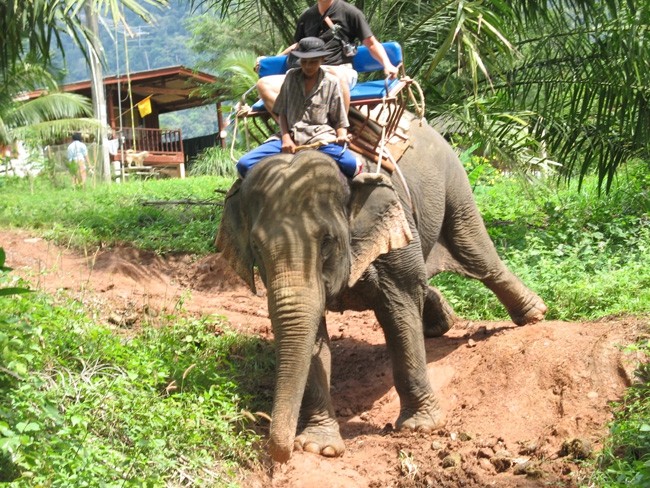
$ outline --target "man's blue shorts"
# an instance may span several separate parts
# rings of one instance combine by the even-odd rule
[[[343,173],[350,178],[356,176],[361,170],[361,161],[347,148],[338,144],[330,143],[317,149],[332,157],[337,163]],[[238,162],[236,166],[240,176],[243,178],[249,170],[263,158],[281,153],[282,148],[282,144],[281,140],[272,140],[262,144],[244,155]]]

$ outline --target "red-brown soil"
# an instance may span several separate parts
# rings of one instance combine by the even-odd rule
[[[333,340],[333,396],[347,450],[343,456],[333,460],[297,451],[285,466],[266,461],[265,469],[242,475],[242,486],[251,487],[499,487],[577,486],[584,474],[578,460],[584,448],[572,456],[563,455],[562,444],[573,440],[599,450],[611,416],[610,402],[619,399],[631,380],[637,358],[620,348],[638,338],[648,326],[642,318],[620,317],[581,323],[549,321],[518,328],[508,321],[461,322],[443,337],[426,341],[430,380],[440,400],[447,426],[432,435],[397,433],[391,429],[400,409],[382,333],[371,313],[328,314],[328,328]],[[89,307],[98,319],[116,328],[137,325],[139,318],[165,310],[191,314],[217,314],[225,316],[233,328],[243,333],[272,337],[265,296],[254,296],[217,256],[195,259],[190,256],[162,257],[129,248],[98,250],[81,255],[20,231],[0,231],[0,244],[7,252],[7,264],[37,287],[49,292],[63,289]]]

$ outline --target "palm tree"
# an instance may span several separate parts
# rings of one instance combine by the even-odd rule
[[[89,52],[89,45],[91,35],[80,14],[85,6],[90,5],[97,11],[110,14],[114,22],[125,24],[124,9],[130,10],[146,20],[151,19],[151,15],[143,5],[157,7],[166,6],[168,0],[9,0],[0,2],[0,74],[5,82],[10,69],[26,57],[39,58],[45,66],[49,65],[51,52],[55,48],[61,48],[61,36],[66,35],[72,37],[86,56]]]
[[[0,145],[11,145],[15,140],[36,141],[49,141],[64,136],[81,127],[97,128],[97,122],[87,118],[92,112],[90,102],[87,98],[76,94],[58,92],[55,79],[41,65],[24,62],[14,66],[6,83],[0,86]],[[44,95],[29,101],[21,101],[21,92],[37,88],[44,89]]]
[[[38,0],[0,2],[0,79],[0,145],[8,145],[17,140],[23,140],[33,144],[37,142],[46,142],[82,128],[100,129],[100,122],[87,117],[92,113],[89,99],[74,94],[58,92],[55,78],[49,70],[51,66],[50,51],[57,47],[61,49],[61,36],[68,35],[72,37],[86,57],[100,54],[93,51],[97,44],[80,13],[83,8],[89,6],[97,10],[110,13],[114,21],[124,23],[124,8],[129,9],[146,19],[151,19],[150,15],[142,5],[162,6],[167,4],[167,0],[51,0],[46,2]],[[25,102],[20,100],[20,92],[41,88],[45,93],[37,99]]]
[[[643,0],[616,0],[595,3],[591,0],[527,0],[510,2],[465,0],[440,0],[433,2],[405,0],[357,0],[354,4],[363,9],[379,39],[400,41],[406,52],[407,74],[419,80],[425,92],[429,119],[443,118],[461,129],[466,145],[478,142],[484,154],[496,157],[502,165],[525,167],[544,161],[558,161],[565,178],[582,178],[594,170],[607,190],[620,165],[632,157],[650,158],[650,31],[646,28],[650,17],[650,4]],[[237,13],[254,19],[258,11],[266,11],[281,31],[286,45],[290,43],[297,14],[314,1],[271,2],[264,0],[196,0],[191,3],[223,12],[236,5]]]

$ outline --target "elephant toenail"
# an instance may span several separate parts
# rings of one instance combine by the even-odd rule
[[[308,442],[310,443],[306,443],[303,447],[303,451],[313,453],[315,454],[319,454],[320,452],[320,446],[316,443],[312,442]]]
[[[325,457],[337,457],[338,454],[337,453],[335,449],[331,446],[326,446],[321,452],[321,454]]]

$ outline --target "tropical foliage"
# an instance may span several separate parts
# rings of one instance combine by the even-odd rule
[[[188,172],[192,176],[210,175],[224,177],[236,177],[236,171],[235,163],[240,154],[231,154],[230,150],[217,147],[210,147],[202,151],[192,163]]]
[[[82,126],[95,126],[89,119],[79,117],[88,116],[91,112],[90,101],[86,98],[75,94],[57,92],[56,81],[50,74],[38,64],[20,62],[12,67],[7,73],[11,75],[0,87],[0,145],[9,145],[18,140],[28,141],[33,140],[52,140]],[[30,101],[19,101],[23,90],[45,88],[43,95]],[[54,91],[48,93],[47,87]]]
[[[49,70],[52,61],[51,52],[62,46],[62,36],[70,36],[86,55],[100,55],[93,50],[94,40],[82,14],[83,8],[109,13],[115,22],[125,22],[124,9],[128,9],[147,19],[152,18],[143,5],[158,6],[166,5],[166,0],[111,0],[107,1],[99,0],[57,0],[45,2],[34,0],[0,2],[0,77],[2,81],[0,88],[0,145],[12,144],[16,140],[49,142],[82,127],[89,128],[99,125],[86,117],[91,113],[89,101],[75,94],[57,93],[57,79]],[[27,103],[20,100],[21,92],[38,88],[43,89],[44,95]]]
[[[642,0],[595,2],[583,0],[519,1],[514,2],[447,0],[432,2],[396,0],[357,0],[354,4],[364,10],[379,40],[398,40],[405,49],[407,74],[422,83],[426,96],[428,117],[461,135],[460,142],[467,147],[478,141],[482,155],[496,158],[500,166],[538,169],[558,164],[564,176],[581,178],[595,170],[601,185],[609,188],[618,167],[635,155],[648,160],[650,153],[650,32],[647,28],[650,18],[650,4]],[[311,1],[272,2],[265,0],[194,0],[195,5],[238,17],[242,23],[253,25],[264,11],[281,34],[284,46],[290,44],[297,16]]]
[[[56,47],[61,47],[62,36],[70,36],[81,48],[83,53],[88,53],[88,44],[92,38],[81,14],[84,8],[88,7],[104,13],[109,13],[115,22],[124,22],[124,9],[130,10],[145,18],[151,19],[151,15],[144,6],[165,6],[168,0],[51,0],[47,1],[35,0],[8,0],[0,3],[0,74],[5,82],[12,67],[28,56],[35,56],[42,59],[45,65],[49,64],[51,54]]]
[[[272,348],[262,340],[240,336],[228,331],[222,318],[213,316],[189,321],[167,314],[156,319],[141,315],[142,326],[127,338],[88,317],[84,305],[63,295],[51,296],[35,293],[18,297],[0,297],[0,483],[10,482],[12,487],[57,486],[75,487],[88,486],[118,487],[123,486],[207,486],[234,487],[239,469],[254,461],[260,450],[254,449],[259,437],[251,428],[256,417],[247,410],[268,410],[271,391],[267,379],[272,373]]]

